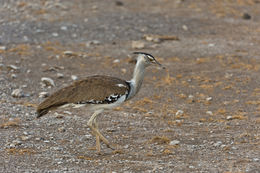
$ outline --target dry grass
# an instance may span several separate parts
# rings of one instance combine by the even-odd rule
[[[168,137],[164,136],[157,136],[153,137],[150,141],[149,139],[149,143],[154,143],[162,145],[163,144],[169,144],[170,140]]]
[[[2,123],[1,125],[0,123],[0,128],[5,128],[14,127],[18,127],[20,123],[20,119],[16,118],[16,119]]]
[[[23,155],[27,154],[28,155],[37,153],[36,152],[36,151],[32,149],[28,149],[30,148],[22,149],[12,148],[10,149],[6,149],[6,152],[9,154],[14,155],[18,154],[19,155]]]

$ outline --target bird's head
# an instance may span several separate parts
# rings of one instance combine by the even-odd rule
[[[142,52],[135,52],[133,53],[138,55],[137,60],[138,61],[142,61],[144,62],[146,67],[150,66],[151,65],[157,65],[164,69],[166,68],[163,66],[150,54]]]

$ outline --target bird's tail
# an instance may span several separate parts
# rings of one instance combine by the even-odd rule
[[[37,109],[37,114],[36,118],[40,118],[41,117],[49,112],[49,109]]]

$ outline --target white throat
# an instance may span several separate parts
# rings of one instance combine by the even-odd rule
[[[133,73],[133,77],[130,81],[130,93],[128,95],[127,99],[131,99],[133,97],[138,93],[140,89],[144,78],[145,68],[146,67],[145,60],[142,56],[139,56],[137,60],[137,62]]]

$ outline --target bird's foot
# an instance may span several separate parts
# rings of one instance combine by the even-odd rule
[[[120,145],[112,143],[108,143],[110,144],[107,144],[107,147],[113,150],[121,150],[122,147]]]

